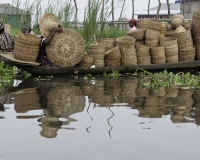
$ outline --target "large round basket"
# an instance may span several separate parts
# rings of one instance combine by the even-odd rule
[[[127,35],[132,37],[136,39],[137,40],[143,40],[145,36],[145,29],[137,29],[137,30],[130,32],[127,33]]]
[[[183,19],[178,17],[176,17],[172,19],[171,22],[172,28],[177,28],[181,25],[183,24]]]
[[[52,14],[50,13],[46,13],[46,15],[45,13],[41,19],[40,18],[39,26],[41,34],[45,37],[47,37],[52,31],[54,29],[58,27],[59,23],[58,19]]]
[[[128,36],[123,36],[125,37],[120,37],[116,39],[117,44],[120,45],[134,45],[135,43],[135,38]]]
[[[59,34],[60,33],[55,33],[53,39],[52,39],[50,44],[46,47],[47,56],[50,61],[57,66],[64,67],[70,67],[74,66],[81,61],[84,56],[85,52],[85,45],[83,37],[77,32],[74,30],[66,28],[63,28],[63,33]]]

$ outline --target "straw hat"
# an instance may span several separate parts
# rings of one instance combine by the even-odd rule
[[[22,61],[14,58],[14,54],[13,53],[5,52],[4,53],[0,53],[0,56],[4,58],[6,61],[11,62],[15,64],[21,64],[31,66],[35,66],[40,65],[40,63],[32,62]]]
[[[11,26],[8,24],[4,24],[5,32],[10,34],[11,30]]]
[[[52,30],[58,27],[59,23],[58,19],[52,14],[51,13],[48,13],[44,14],[40,20],[39,25],[41,34],[45,37],[46,37],[50,34]]]
[[[83,38],[79,33],[72,29],[64,28],[63,29],[63,33],[55,33],[52,40],[51,40],[50,44],[46,46],[46,50],[47,56],[50,61],[57,66],[64,67],[70,67],[74,66],[80,62],[83,58],[85,53],[85,43]]]

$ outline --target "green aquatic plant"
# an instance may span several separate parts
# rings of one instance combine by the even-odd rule
[[[91,81],[89,80],[94,80],[95,78],[90,74],[88,74],[84,76],[84,80]]]
[[[141,82],[142,82],[142,87],[146,88],[146,87],[151,89],[158,90],[163,87],[169,87],[172,85],[174,85],[178,87],[184,87],[191,88],[200,89],[200,72],[198,75],[194,75],[189,72],[186,73],[182,72],[177,73],[169,72],[166,70],[162,71],[164,72],[160,72],[152,73],[140,68],[136,71],[141,71],[143,72],[138,72],[133,75],[142,75],[143,78]]]
[[[119,71],[120,70],[112,70],[112,73],[108,73],[108,75],[105,71],[103,74],[104,77],[110,77],[115,78],[119,78],[121,75]]]

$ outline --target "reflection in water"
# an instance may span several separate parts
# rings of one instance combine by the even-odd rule
[[[138,117],[147,118],[161,118],[165,115],[170,115],[170,118],[173,123],[195,123],[200,126],[200,93],[196,93],[191,89],[179,89],[173,85],[171,88],[162,88],[157,91],[141,88],[141,80],[128,78],[118,79],[108,79],[98,78],[92,83],[84,81],[68,82],[52,83],[52,85],[36,88],[29,88],[16,92],[12,93],[14,98],[14,108],[17,113],[24,113],[33,110],[43,109],[44,114],[37,116],[19,116],[16,118],[38,118],[38,120],[42,129],[40,133],[43,137],[52,138],[56,137],[59,129],[74,129],[72,128],[62,127],[70,124],[74,119],[70,118],[70,116],[76,113],[83,112],[85,107],[87,107],[86,111],[92,122],[94,118],[90,112],[90,104],[94,103],[93,110],[96,107],[104,107],[108,109],[111,114],[111,116],[107,118],[107,122],[110,127],[108,133],[110,138],[113,127],[110,121],[115,115],[111,107],[116,107],[127,105],[125,106],[138,110]],[[87,126],[86,130],[89,134],[91,126]],[[87,96],[88,98],[89,105],[85,106]],[[62,121],[58,118],[65,118],[66,121]],[[0,111],[4,109],[0,105]]]

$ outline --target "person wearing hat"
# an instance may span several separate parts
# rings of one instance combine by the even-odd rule
[[[8,33],[5,32],[5,27],[3,22],[0,22],[0,52],[13,52],[14,48],[14,40],[13,36],[12,36]]]
[[[46,53],[46,47],[51,41],[53,37],[56,32],[60,33],[62,32],[62,28],[61,25],[58,25],[58,27],[54,29],[53,30],[46,38],[42,36],[40,37],[41,39],[41,41],[39,53],[37,58],[37,62],[44,66],[56,67],[53,63],[48,60]]]
[[[137,28],[137,24],[136,20],[132,18],[132,19],[129,20],[129,26],[130,28],[129,32],[135,31]]]

